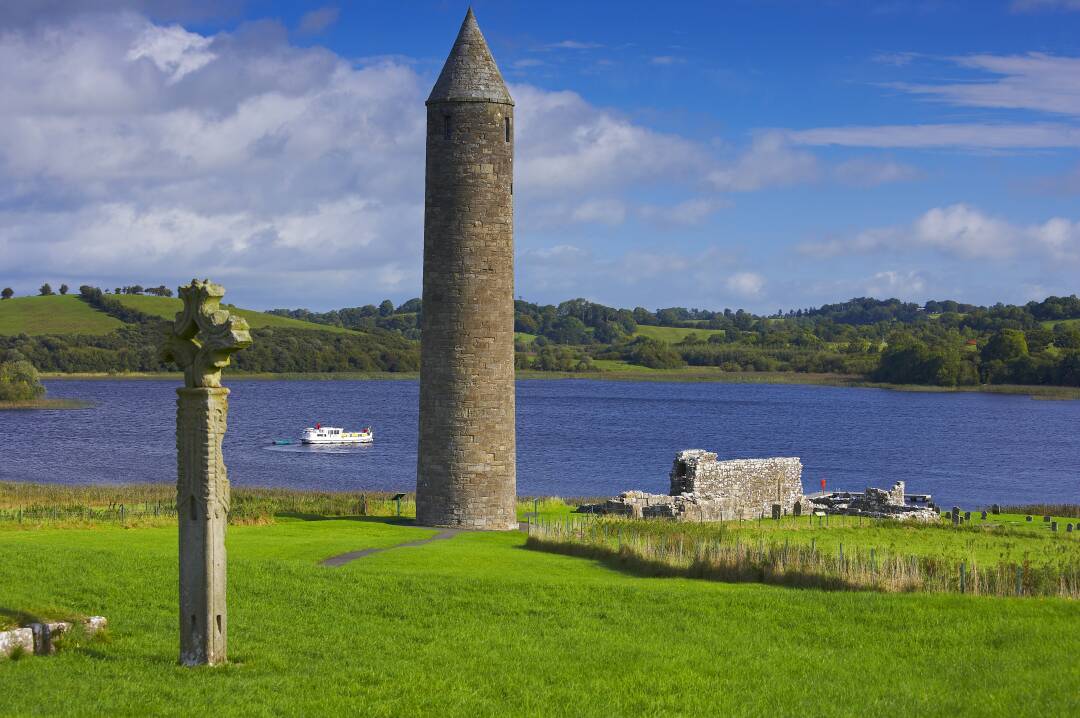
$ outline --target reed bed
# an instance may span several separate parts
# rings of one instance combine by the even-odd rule
[[[1039,503],[1000,507],[1000,511],[1008,513],[1022,514],[1036,516],[1042,516],[1046,515],[1065,518],[1075,518],[1080,519],[1080,504],[1045,504]]]
[[[137,525],[153,524],[159,519],[176,520],[176,488],[171,484],[91,485],[68,486],[62,485],[0,482],[0,522],[33,525],[48,523],[80,523],[114,522]],[[293,516],[303,518],[326,518],[350,516],[410,517],[415,515],[415,496],[407,493],[398,505],[391,492],[326,492],[260,488],[233,488],[231,492],[230,524],[271,523],[275,516]]]
[[[971,595],[1080,598],[1080,563],[1074,556],[1056,563],[1039,564],[1029,561],[989,564],[880,550],[874,547],[838,545],[838,551],[820,550],[816,545],[762,538],[748,540],[737,532],[720,531],[711,535],[673,528],[657,531],[647,522],[618,519],[583,520],[579,519],[549,520],[542,518],[529,522],[527,544],[528,548],[600,559],[637,575],[676,576],[731,582],[752,582],[831,590],[857,590],[887,592],[965,593]]]

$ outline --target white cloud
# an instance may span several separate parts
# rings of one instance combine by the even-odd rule
[[[919,53],[909,52],[883,52],[871,57],[872,61],[882,64],[890,65],[896,67],[903,67],[908,65],[918,57]]]
[[[730,204],[726,201],[712,198],[694,198],[669,206],[646,204],[638,208],[637,212],[640,217],[648,221],[663,225],[687,226],[701,224],[716,212]]]
[[[1080,11],[1080,0],[1013,0],[1011,7],[1013,11],[1018,12],[1055,11]]]
[[[179,81],[185,76],[203,67],[215,59],[216,55],[208,49],[212,42],[211,38],[188,32],[178,25],[166,27],[147,25],[131,47],[127,54],[127,60],[134,61],[144,58],[149,59],[159,70],[167,75],[169,84]]]
[[[650,58],[650,63],[654,65],[663,66],[667,66],[685,63],[685,59],[680,57],[668,55],[663,55],[661,56],[655,56]]]
[[[833,169],[833,173],[837,180],[845,184],[858,187],[871,187],[894,182],[910,181],[920,177],[920,172],[910,165],[889,160],[880,161],[868,158],[855,158],[836,165]]]
[[[983,54],[951,58],[958,66],[998,76],[995,80],[980,79],[975,81],[932,84],[901,83],[892,86],[910,93],[929,96],[960,106],[1021,109],[1070,115],[1080,115],[1080,58],[1055,56],[1037,52],[1022,55],[1003,56]]]
[[[721,191],[751,191],[774,186],[781,186],[814,181],[819,177],[820,169],[817,159],[808,152],[792,149],[781,132],[767,132],[755,137],[749,149],[729,165],[709,172],[708,178],[715,188]]]
[[[914,271],[906,271],[887,270],[876,273],[863,284],[863,291],[866,296],[882,298],[897,298],[905,300],[920,299],[924,297],[926,286],[926,282],[920,272]]]
[[[1067,125],[1050,123],[1010,124],[956,123],[950,124],[897,125],[826,127],[786,132],[785,137],[795,145],[820,146],[839,146],[873,148],[932,148],[955,147],[974,149],[1019,149],[1080,148],[1080,128]]]
[[[571,213],[572,220],[576,222],[591,223],[600,223],[610,225],[619,225],[626,219],[626,207],[622,201],[611,199],[594,199],[579,204]]]
[[[604,44],[588,41],[564,40],[554,43],[549,44],[544,47],[551,49],[560,49],[583,50],[604,48]]]
[[[981,259],[1006,260],[1021,256],[1059,262],[1074,262],[1080,260],[1080,222],[1057,217],[1040,224],[1019,225],[991,216],[963,203],[949,206],[931,209],[906,226],[896,226],[868,229],[850,238],[835,238],[820,242],[803,243],[798,249],[802,254],[822,258],[849,255],[933,249],[966,260]]]
[[[728,290],[738,297],[746,299],[756,299],[760,297],[764,289],[766,281],[762,275],[754,272],[739,272],[730,275],[723,281]]]
[[[522,196],[527,198],[606,190],[633,184],[649,184],[667,181],[685,181],[701,175],[708,166],[709,159],[696,144],[677,136],[653,131],[589,104],[579,95],[570,91],[548,92],[527,85],[514,85],[510,90],[517,104],[516,115],[520,136],[516,185],[522,188]]]
[[[326,6],[305,13],[301,18],[298,29],[301,34],[312,35],[320,33],[338,21],[339,11],[337,7],[331,6]]]

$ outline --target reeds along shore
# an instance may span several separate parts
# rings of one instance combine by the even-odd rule
[[[65,522],[95,523],[99,522],[152,523],[157,519],[176,520],[176,491],[173,484],[91,485],[71,485],[0,482],[0,522],[13,522],[27,524]],[[229,522],[233,524],[268,523],[278,516],[313,518],[349,516],[354,517],[410,517],[416,514],[414,494],[406,494],[399,503],[391,492],[330,492],[264,488],[232,487]]]
[[[600,559],[635,574],[657,576],[680,576],[730,582],[754,582],[831,590],[865,590],[887,592],[926,592],[1000,596],[1044,596],[1080,599],[1080,562],[1073,561],[1062,565],[1036,565],[1028,561],[983,565],[933,557],[898,554],[861,546],[846,548],[841,544],[837,552],[818,550],[816,545],[761,539],[748,541],[742,536],[719,538],[667,531],[655,532],[643,522],[614,519],[586,521],[540,519],[529,523],[527,546],[535,549]]]

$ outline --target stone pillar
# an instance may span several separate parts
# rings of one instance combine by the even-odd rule
[[[225,537],[230,501],[222,444],[226,428],[229,390],[220,385],[220,371],[229,364],[231,354],[252,344],[246,321],[219,307],[225,289],[206,280],[193,282],[178,289],[184,304],[162,349],[162,357],[179,365],[185,372],[185,387],[177,390],[177,507],[179,531],[179,602],[180,662],[186,666],[223,664],[227,661],[226,564]]]
[[[516,530],[516,481],[513,256],[513,102],[470,9],[439,78],[427,101],[425,207],[419,427],[416,506],[419,524],[495,530]]]
[[[177,421],[177,461],[178,465],[177,502],[179,521],[180,662],[185,665],[218,664],[226,662],[227,613],[226,608],[226,560],[225,535],[229,506],[229,487],[222,455],[222,442],[226,428],[229,390],[225,387],[178,388]]]

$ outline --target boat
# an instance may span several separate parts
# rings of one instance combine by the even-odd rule
[[[339,427],[322,427],[320,423],[313,427],[309,427],[304,430],[301,439],[301,444],[360,444],[373,442],[373,431],[371,427],[366,427],[358,432],[347,432]]]

